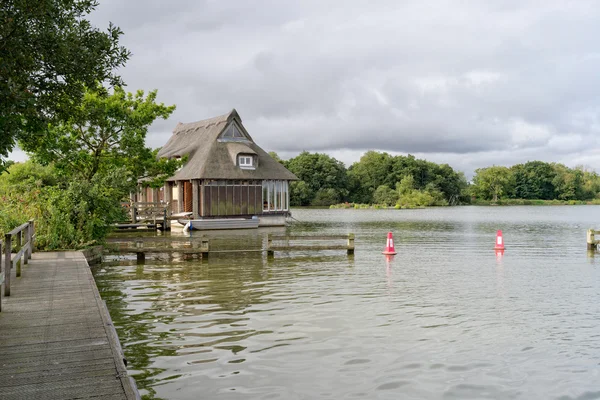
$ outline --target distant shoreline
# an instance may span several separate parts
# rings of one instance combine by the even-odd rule
[[[341,203],[332,205],[328,207],[297,207],[300,208],[319,208],[342,209],[409,209],[430,208],[445,207],[468,206],[555,206],[592,205],[600,205],[600,199],[588,200],[589,201],[575,200],[542,200],[538,199],[534,200],[526,199],[500,199],[495,202],[491,200],[474,200],[470,203],[460,204],[456,205],[440,206],[414,207],[404,207],[390,206],[378,204]]]

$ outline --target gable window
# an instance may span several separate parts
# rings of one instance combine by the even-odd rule
[[[229,141],[235,141],[248,140],[242,131],[235,122],[231,122],[225,129],[221,135],[219,139]]]
[[[247,169],[254,169],[255,167],[253,157],[249,155],[239,155],[238,158],[238,164],[240,168]]]

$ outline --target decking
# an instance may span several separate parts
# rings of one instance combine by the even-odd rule
[[[28,264],[23,266],[21,278],[13,278],[10,297],[4,297],[0,314],[0,399],[15,399],[134,399],[139,398],[135,384],[127,374],[117,336],[106,308],[100,296],[86,260],[81,252],[55,252],[51,253],[34,253]]]

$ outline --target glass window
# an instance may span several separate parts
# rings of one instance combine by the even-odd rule
[[[269,191],[269,182],[267,181],[263,181],[263,193],[262,197],[263,203],[263,209],[264,211],[268,211],[269,209],[269,205],[268,201],[269,197],[268,195]]]
[[[283,202],[283,210],[288,210],[289,205],[288,204],[288,181],[284,181],[283,184],[283,190],[282,194]]]
[[[239,156],[238,157],[238,163],[240,167],[244,168],[253,167],[253,157],[251,156],[245,155],[241,155]]]
[[[281,211],[282,209],[281,192],[282,194],[281,181],[276,181],[275,184],[275,198],[276,210]]]
[[[231,123],[222,133],[220,138],[222,139],[237,140],[235,139],[240,140],[246,139],[245,135],[243,134],[241,130],[237,125],[236,123]]]
[[[276,208],[275,199],[275,182],[273,181],[269,181],[269,209],[270,211],[274,211]]]

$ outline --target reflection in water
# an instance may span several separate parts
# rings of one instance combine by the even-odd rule
[[[132,373],[146,398],[182,399],[211,398],[227,399],[296,398],[417,398],[421,399],[516,398],[598,398],[600,366],[600,271],[585,251],[585,228],[600,207],[464,207],[416,210],[295,210],[294,217],[304,222],[287,228],[290,233],[356,234],[356,255],[352,258],[338,252],[280,254],[270,261],[263,253],[222,254],[201,260],[190,257],[150,256],[144,265],[136,265],[135,257],[119,257],[94,269],[96,280],[117,327]],[[211,248],[227,250],[264,247],[265,230],[211,234]],[[506,254],[491,250],[497,229],[502,229],[511,246]],[[393,230],[397,255],[388,258],[380,254],[387,232]]]

